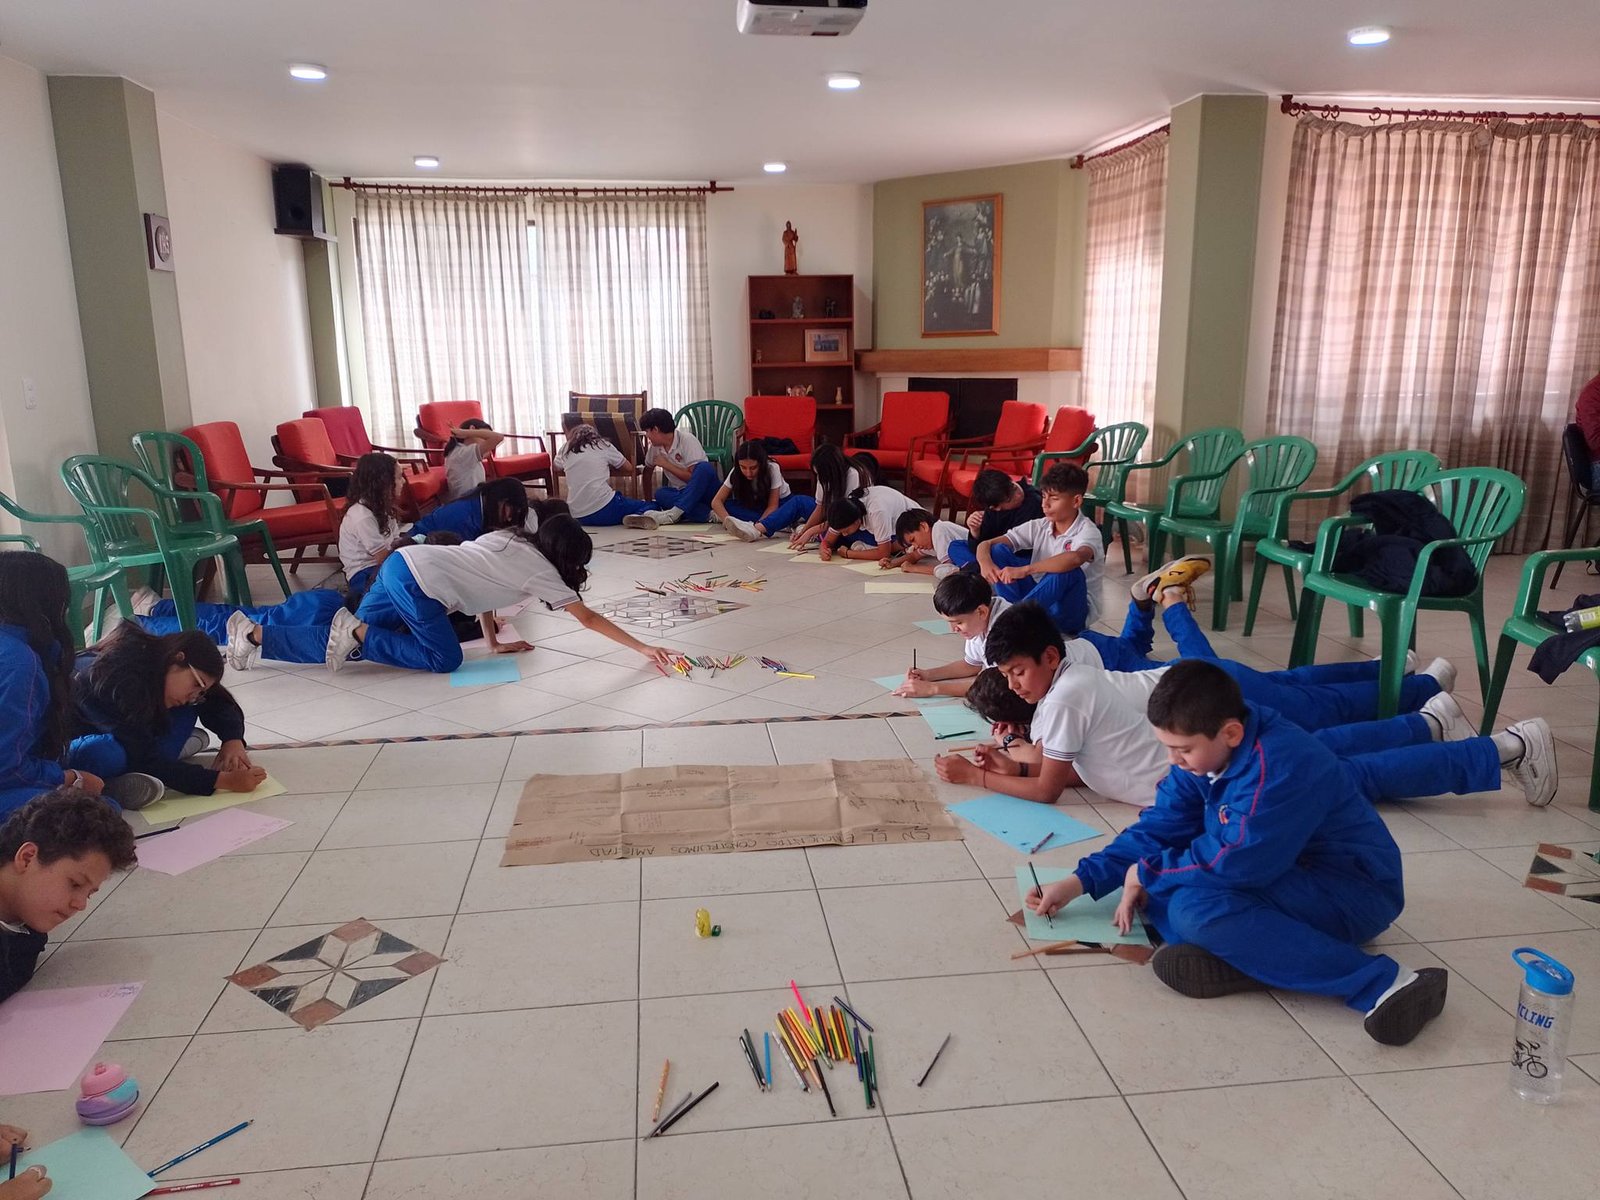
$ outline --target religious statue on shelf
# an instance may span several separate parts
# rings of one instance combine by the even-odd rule
[[[792,397],[813,396],[813,385],[807,385],[800,385],[790,386],[785,389],[785,394]]]
[[[806,316],[804,299],[797,295],[792,299],[791,308],[791,316],[796,319],[802,319]]]
[[[838,301],[833,297],[826,297],[823,303],[823,317],[832,319],[838,317]]]
[[[798,274],[797,248],[799,237],[798,233],[790,222],[786,222],[785,229],[782,235],[782,240],[784,248],[784,274],[789,275]]]

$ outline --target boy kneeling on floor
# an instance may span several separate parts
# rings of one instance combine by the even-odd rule
[[[1386,827],[1338,758],[1315,738],[1268,709],[1248,705],[1231,676],[1210,662],[1189,659],[1173,666],[1150,695],[1148,715],[1173,764],[1150,809],[1102,850],[1081,860],[1073,875],[1027,897],[1029,908],[1051,915],[1082,893],[1099,898],[1124,887],[1115,920],[1126,932],[1140,907],[1164,941],[1150,962],[1158,979],[1183,995],[1203,999],[1270,987],[1336,996],[1365,1016],[1365,1031],[1383,1045],[1407,1045],[1444,1007],[1449,975],[1438,967],[1407,973],[1392,959],[1359,948],[1390,925],[1404,907],[1400,853]]]

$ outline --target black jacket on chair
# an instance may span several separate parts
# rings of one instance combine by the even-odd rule
[[[1423,495],[1398,488],[1359,496],[1351,502],[1351,512],[1372,522],[1370,529],[1344,529],[1332,567],[1336,573],[1357,575],[1373,587],[1389,592],[1404,593],[1409,589],[1421,549],[1427,543],[1459,536],[1449,520]],[[1467,595],[1477,586],[1477,573],[1467,552],[1462,547],[1446,547],[1430,557],[1420,594],[1427,596],[1443,597]]]

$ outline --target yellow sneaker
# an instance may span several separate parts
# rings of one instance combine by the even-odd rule
[[[1175,586],[1190,589],[1197,580],[1210,571],[1212,566],[1210,558],[1205,556],[1187,556],[1170,561],[1158,569],[1152,591],[1158,595],[1164,588]]]

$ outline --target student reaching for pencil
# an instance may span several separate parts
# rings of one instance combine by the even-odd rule
[[[36,1200],[50,1192],[52,1185],[43,1166],[34,1166],[20,1173],[13,1179],[0,1182],[0,1200]],[[10,1161],[14,1146],[18,1151],[27,1149],[28,1136],[26,1131],[10,1125],[0,1124],[0,1161]]]

